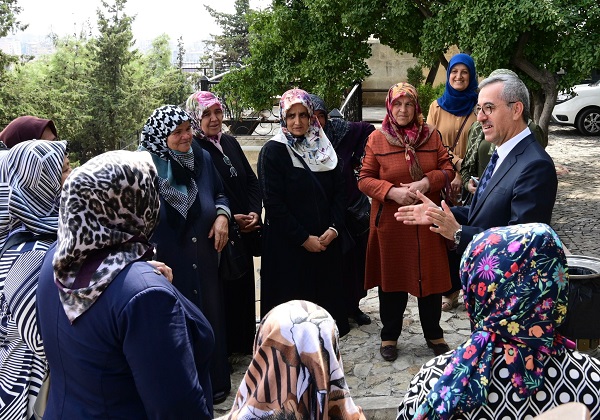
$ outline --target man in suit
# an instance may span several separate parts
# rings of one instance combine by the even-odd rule
[[[529,93],[523,82],[517,77],[505,74],[490,76],[479,84],[480,91],[477,104],[474,111],[483,128],[485,139],[496,146],[497,157],[492,158],[482,177],[470,206],[449,208],[443,201],[441,209],[418,191],[414,191],[423,204],[400,207],[395,215],[397,220],[410,225],[431,225],[430,230],[438,233],[455,243],[457,252],[461,254],[475,234],[492,227],[540,221],[549,225],[556,196],[558,183],[554,164],[551,158],[539,144],[527,126],[529,115]]]

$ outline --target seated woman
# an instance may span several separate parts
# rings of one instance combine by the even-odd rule
[[[51,373],[50,390],[44,419],[97,419],[102,418],[145,419],[150,418],[173,419],[211,419],[213,414],[209,362],[214,346],[214,337],[210,325],[198,308],[189,301],[152,266],[146,262],[155,250],[148,240],[156,227],[159,217],[159,197],[157,172],[149,153],[114,151],[97,156],[73,171],[65,183],[60,202],[57,245],[49,249],[41,270],[37,298],[40,328]]]
[[[586,405],[596,419],[600,414],[600,361],[570,349],[575,346],[557,332],[557,328],[564,320],[567,309],[568,284],[567,263],[562,244],[554,231],[546,224],[534,223],[489,229],[476,236],[465,251],[461,264],[461,276],[466,307],[472,324],[472,336],[454,351],[437,357],[425,364],[411,382],[407,393],[399,408],[398,419],[443,419],[454,418],[469,419],[530,418],[566,402],[580,402]]]
[[[311,302],[296,300],[276,306],[263,319],[257,332],[254,347],[254,357],[241,383],[228,419],[328,419],[361,420],[365,418],[361,408],[354,404],[344,377],[344,371],[339,350],[338,333],[335,321],[327,311]]]

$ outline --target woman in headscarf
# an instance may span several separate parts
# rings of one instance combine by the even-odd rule
[[[399,409],[398,419],[435,419],[530,418],[563,403],[577,401],[587,405],[593,419],[600,417],[600,362],[596,359],[571,350],[575,345],[556,331],[564,320],[567,310],[568,284],[568,269],[562,243],[554,231],[545,224],[533,223],[488,229],[476,236],[465,251],[461,264],[461,276],[467,310],[472,326],[472,336],[454,351],[429,361],[413,379]]]
[[[222,182],[209,154],[193,141],[190,117],[182,108],[172,105],[166,105],[156,109],[148,119],[142,131],[140,149],[149,151],[157,168],[161,207],[158,226],[150,239],[156,246],[156,259],[163,262],[173,269],[173,285],[199,308],[210,322],[215,335],[215,349],[211,365],[211,376],[215,403],[223,402],[230,391],[230,373],[226,342],[225,312],[222,286],[218,278],[218,253],[224,248],[228,235],[229,209]]]
[[[229,353],[251,354],[256,328],[255,289],[253,255],[260,256],[260,216],[262,212],[262,202],[257,178],[240,145],[235,138],[222,132],[223,110],[220,101],[213,93],[206,91],[197,91],[186,100],[186,111],[190,115],[195,140],[210,154],[214,164],[223,181],[231,212],[240,230],[247,251],[249,271],[236,281],[224,282],[224,300],[226,307],[231,309],[226,311],[227,348]]]
[[[240,385],[231,412],[227,418],[231,420],[254,419],[322,419],[361,420],[365,419],[362,409],[354,404],[345,380],[343,366],[339,348],[338,332],[335,321],[327,311],[311,302],[296,300],[276,306],[262,320],[257,333],[254,345],[254,357]]]
[[[342,164],[342,173],[345,182],[346,200],[346,208],[365,197],[359,190],[357,184],[357,175],[368,136],[375,130],[374,126],[367,122],[350,122],[340,118],[329,118],[326,104],[318,95],[310,94],[315,108],[314,111],[326,135],[331,142]],[[359,325],[371,324],[371,320],[369,316],[360,310],[359,303],[361,299],[367,295],[364,286],[365,259],[368,237],[368,230],[361,232],[353,232],[348,224],[349,231],[353,236],[356,245],[343,254],[343,277],[345,281],[345,304],[348,315]],[[363,201],[368,209],[368,200]]]
[[[145,261],[152,258],[154,249],[149,240],[159,220],[159,195],[156,169],[149,154],[144,152],[112,151],[93,158],[75,170],[65,183],[61,198],[57,244],[49,250],[42,268],[37,296],[40,327],[51,373],[49,397],[44,419],[88,419],[111,418],[144,419],[150,418],[173,419],[193,418],[212,419],[212,395],[208,366],[214,341],[210,325],[199,309],[190,302],[157,270]]]
[[[21,116],[10,122],[0,133],[0,140],[7,148],[11,148],[17,144],[24,141],[37,139],[40,140],[56,140],[58,137],[56,128],[54,122],[48,119],[44,119],[32,116]]]
[[[342,239],[345,233],[344,213],[346,204],[343,179],[335,150],[319,124],[309,94],[303,90],[295,88],[284,93],[280,101],[281,131],[264,145],[258,158],[258,174],[265,210],[265,220],[261,269],[261,314],[286,301],[297,299],[309,300],[325,308],[335,319],[342,336],[350,330],[345,309],[342,276]]]
[[[365,288],[378,287],[380,313],[382,324],[380,353],[385,360],[393,362],[398,356],[397,342],[402,330],[403,316],[407,303],[409,293],[418,299],[419,315],[427,346],[437,355],[449,350],[439,323],[441,316],[441,293],[449,288],[450,281],[445,240],[429,230],[429,226],[408,226],[396,222],[394,214],[399,206],[411,205],[417,201],[416,191],[420,191],[436,203],[440,204],[440,191],[448,177],[452,179],[454,172],[446,150],[441,142],[439,132],[424,122],[416,89],[408,83],[398,83],[389,89],[386,99],[387,113],[380,129],[372,133],[367,142],[358,184],[360,190],[372,198],[371,221],[366,260]]]
[[[2,227],[2,248],[0,259],[0,378],[0,419],[30,419],[33,415],[33,407],[43,381],[47,374],[47,365],[36,319],[36,292],[42,261],[49,246],[55,241],[58,224],[58,201],[62,184],[70,171],[66,141],[54,142],[38,140],[23,142],[13,147],[3,158],[1,173],[5,183],[0,185],[0,195],[7,198],[0,207],[0,212],[8,216]]]
[[[455,169],[455,177],[449,180],[450,194],[445,197],[447,203],[460,205],[463,187],[460,172],[462,163],[467,147],[468,133],[471,126],[478,119],[472,111],[477,102],[478,96],[478,82],[474,61],[468,54],[460,53],[453,56],[448,65],[446,86],[443,95],[431,103],[426,122],[440,131],[443,143],[449,150]],[[454,252],[449,252],[449,259],[452,287],[443,293],[442,302],[442,310],[449,311],[458,305],[458,298],[461,286],[458,276],[458,268],[461,256]]]

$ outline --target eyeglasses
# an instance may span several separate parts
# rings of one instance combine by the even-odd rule
[[[237,177],[238,175],[237,171],[236,171],[235,167],[233,167],[231,162],[228,156],[224,154],[223,159],[224,163],[229,166],[230,172],[230,176],[233,177]]]
[[[490,104],[486,104],[482,107],[478,105],[477,105],[473,108],[473,112],[475,116],[478,116],[479,112],[482,111],[484,115],[489,116],[487,115],[493,114],[492,113],[496,107],[495,105]],[[518,101],[510,101],[512,102],[507,102],[506,106],[510,106]]]

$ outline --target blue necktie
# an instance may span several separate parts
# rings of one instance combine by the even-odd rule
[[[485,170],[476,193],[476,197],[478,200],[485,189],[491,178],[494,171],[495,166],[499,156],[498,155],[497,151],[494,151],[491,158],[489,163]]]

